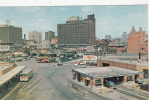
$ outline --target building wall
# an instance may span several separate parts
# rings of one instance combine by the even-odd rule
[[[45,32],[45,40],[47,40],[51,41],[52,40],[50,39],[55,37],[55,32],[51,31],[47,31],[49,32]]]
[[[0,38],[1,42],[13,42],[15,44],[22,44],[22,28],[18,27],[10,26],[4,25],[6,26],[0,27]]]
[[[140,42],[139,35],[133,36],[135,35],[131,36],[128,36],[128,40],[127,49],[127,53],[139,53],[140,46],[139,45]]]
[[[66,24],[59,24],[57,25],[58,35],[58,42],[59,46],[70,45],[75,45],[71,47],[75,48],[76,46],[80,47],[79,46],[85,45],[85,46],[89,44],[95,44],[95,20],[94,15],[90,15],[89,14],[88,19],[80,20],[66,21]]]
[[[119,53],[122,53],[122,50],[125,49],[125,46],[121,47],[123,46],[116,46],[118,47],[114,46],[109,46],[109,48],[116,49],[117,49],[118,54]]]
[[[131,36],[138,35],[140,36],[140,43],[141,43],[145,42],[146,38],[146,32],[144,31],[138,31],[136,32],[132,31],[131,33],[130,31],[130,36],[133,35]]]
[[[51,38],[51,43],[58,43],[58,38]]]
[[[41,43],[42,39],[42,33],[40,33],[36,31],[33,31],[29,33],[29,40],[34,40],[38,42],[36,43]]]
[[[0,41],[3,42],[9,42],[9,28],[7,27],[0,27]]]
[[[148,54],[148,43],[141,43],[140,46],[140,53],[143,54]]]
[[[143,69],[148,69],[148,65],[134,64],[130,63],[132,62],[128,63],[116,62],[116,61],[102,60],[101,58],[101,66],[100,65],[100,59],[98,59],[97,62],[97,67],[101,67],[103,67],[103,63],[109,64],[109,66],[114,66],[128,69],[142,71],[143,73]],[[143,78],[143,74],[140,74],[139,77],[142,78]]]
[[[16,44],[22,44],[23,43],[22,38],[22,28],[10,28],[9,31],[9,42],[12,42]]]

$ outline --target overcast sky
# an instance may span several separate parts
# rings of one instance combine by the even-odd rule
[[[92,14],[96,15],[95,16],[96,22],[96,36],[101,39],[101,38],[105,38],[105,35],[110,35],[114,38],[116,37],[120,37],[125,30],[128,35],[133,25],[136,29],[138,31],[140,26],[141,28],[142,26],[143,31],[147,31],[148,17],[147,5],[130,5],[128,6],[70,6],[50,7],[0,7],[0,24],[5,24],[7,19],[10,20],[10,24],[15,26],[22,27],[22,37],[24,33],[25,35],[26,33],[26,38],[29,39],[29,32],[33,31],[37,31],[42,33],[42,38],[44,41],[45,37],[45,32],[50,31],[48,30],[53,31],[57,34],[57,24],[65,23],[69,17],[74,16],[78,16],[83,18],[81,19],[87,18],[87,15]]]

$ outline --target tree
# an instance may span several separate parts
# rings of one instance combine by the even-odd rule
[[[30,55],[30,51],[29,48],[25,47],[23,51],[25,53],[29,55]]]

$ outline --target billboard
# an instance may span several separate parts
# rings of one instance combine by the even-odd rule
[[[83,60],[97,60],[97,56],[89,55],[83,55]]]

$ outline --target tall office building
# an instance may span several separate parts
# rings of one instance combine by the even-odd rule
[[[105,39],[108,40],[112,40],[112,39],[111,35],[105,35]]]
[[[45,32],[45,40],[49,40],[51,43],[51,38],[54,38],[55,36],[55,32],[51,31],[47,31],[49,32]]]
[[[92,15],[88,15],[88,17],[87,18],[83,20],[78,17],[75,17],[73,16],[68,19],[65,24],[59,24],[57,25],[58,39],[58,46],[61,47],[75,48],[76,47],[85,47],[89,45],[94,45],[95,43],[95,21],[94,14]]]
[[[126,32],[125,31],[122,35],[122,39],[125,40],[129,39],[128,38],[128,36]]]
[[[144,31],[142,31],[142,27],[140,27],[139,31],[136,31],[135,27],[133,25],[131,32],[130,31],[130,36],[133,35],[138,35],[140,38],[140,43],[144,43],[146,40],[146,32]]]
[[[0,41],[3,42],[13,42],[15,44],[22,44],[22,28],[21,27],[17,27],[10,25],[0,25]]]
[[[38,43],[41,43],[42,39],[42,33],[40,33],[36,31],[33,31],[29,33],[29,40],[34,40]]]

